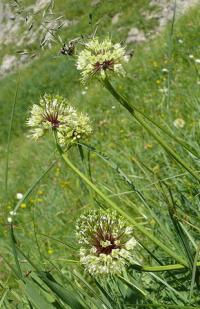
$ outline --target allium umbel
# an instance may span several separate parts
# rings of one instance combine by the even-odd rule
[[[61,145],[64,146],[75,141],[84,137],[86,137],[92,133],[92,129],[90,123],[89,117],[82,113],[78,113],[74,107],[68,105],[68,101],[64,98],[60,96],[54,96],[45,94],[40,100],[38,105],[34,104],[31,110],[30,116],[27,122],[27,126],[31,127],[30,134],[31,137],[36,140],[42,136],[48,131],[52,131],[52,129],[57,131],[58,140]]]
[[[133,236],[133,231],[132,227],[128,226],[122,217],[118,216],[116,212],[108,211],[93,211],[81,216],[77,222],[76,229],[77,235],[79,242],[82,246],[80,250],[80,261],[88,272],[93,275],[107,275],[118,274],[124,271],[125,267],[130,264],[133,256],[133,250],[136,244],[136,240]]]
[[[85,49],[81,51],[78,57],[77,64],[77,69],[81,71],[82,78],[82,82],[85,83],[89,79],[94,76],[98,77],[103,78],[111,74],[115,74],[124,76],[125,72],[123,67],[123,63],[128,61],[129,57],[126,55],[125,48],[118,44],[113,44],[109,38],[106,39],[101,42],[96,38],[91,39],[91,40],[84,44]]]
[[[70,140],[70,143],[77,141],[82,140],[88,137],[92,132],[92,128],[90,122],[90,120],[88,116],[82,113],[80,113],[76,115],[76,116],[73,120],[73,122],[69,128],[61,128],[58,132],[58,139],[61,146],[66,146],[69,142]]]

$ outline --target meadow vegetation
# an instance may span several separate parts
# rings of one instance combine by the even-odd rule
[[[40,55],[29,64],[0,80],[0,119],[1,123],[0,140],[0,188],[1,217],[0,234],[1,257],[0,290],[1,294],[0,305],[4,308],[150,308],[191,308],[200,306],[199,289],[199,212],[200,208],[199,191],[199,137],[200,48],[199,41],[200,19],[200,7],[197,6],[167,26],[165,30],[154,38],[141,44],[130,45],[126,48],[135,52],[125,67],[126,77],[115,78],[111,80],[117,92],[127,99],[131,106],[139,110],[144,125],[138,122],[113,96],[103,85],[96,81],[83,85],[72,58],[60,54],[61,43],[55,42],[51,50],[41,50],[36,42],[32,48]],[[113,208],[112,204],[133,223],[134,235],[138,243],[134,250],[134,263],[123,274],[106,278],[90,276],[79,262],[79,246],[75,233],[76,220],[87,210]],[[141,12],[158,10],[158,7],[149,7],[149,1],[103,1],[91,8],[90,1],[55,1],[55,13],[79,21],[65,30],[60,29],[59,34],[64,42],[83,35],[90,35],[99,21],[97,36],[103,39],[108,34],[116,44],[125,40],[130,27],[136,26],[147,33],[156,26],[157,20],[146,20]],[[88,142],[71,148],[69,154],[70,162],[79,169],[79,176],[56,149],[53,135],[48,135],[36,142],[27,137],[28,131],[26,123],[31,108],[46,93],[66,97],[77,110],[87,113],[92,121],[93,133]],[[12,123],[9,158],[6,154],[11,114],[13,110],[14,116]],[[171,149],[166,151],[146,129],[145,125]],[[18,209],[12,225],[6,221],[17,204]],[[118,24],[111,24],[112,16],[122,11]],[[171,154],[175,152],[187,164],[188,170]],[[22,203],[17,200],[16,193],[25,194]],[[169,252],[163,251],[163,246],[169,248]],[[9,163],[6,170],[6,159]]]

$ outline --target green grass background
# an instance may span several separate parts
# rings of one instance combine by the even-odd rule
[[[59,94],[68,98],[70,102],[80,110],[88,113],[93,123],[94,130],[90,144],[107,155],[131,178],[136,187],[144,195],[149,207],[146,209],[144,204],[133,191],[120,179],[115,171],[93,153],[91,153],[90,160],[93,180],[106,194],[112,196],[116,203],[132,215],[152,232],[162,241],[171,244],[176,240],[167,216],[167,209],[158,184],[158,179],[165,179],[173,192],[182,218],[190,217],[190,223],[198,226],[199,218],[199,189],[195,181],[167,155],[160,147],[98,83],[93,83],[86,88],[80,84],[80,77],[71,58],[59,55],[60,46],[56,44],[51,50],[39,51],[37,43],[32,47],[39,52],[40,56],[22,69],[0,80],[0,176],[1,198],[0,237],[1,255],[6,255],[12,261],[6,220],[9,212],[16,203],[16,192],[24,193],[55,157],[53,139],[49,137],[36,143],[27,138],[27,129],[25,123],[32,104],[38,102],[40,96],[46,93]],[[175,22],[173,37],[170,37],[171,25],[153,39],[141,44],[133,44],[127,47],[134,50],[134,56],[126,66],[127,78],[114,81],[116,88],[127,96],[141,110],[168,128],[178,136],[184,139],[199,152],[199,98],[200,90],[199,65],[189,58],[190,53],[196,58],[200,58],[199,32],[200,28],[200,7],[196,6]],[[88,190],[78,178],[59,161],[35,190],[24,206],[17,214],[15,231],[21,247],[31,258],[40,263],[39,249],[47,258],[58,266],[63,274],[68,274],[72,267],[64,259],[77,259],[78,253],[64,246],[51,238],[75,244],[74,229],[75,220],[82,211],[93,206]],[[111,35],[115,42],[124,41],[130,28],[137,27],[147,33],[158,25],[156,20],[146,20],[143,15],[144,11],[158,10],[158,7],[149,7],[149,1],[143,0],[131,1],[104,1],[92,8],[90,1],[55,1],[55,12],[70,19],[77,19],[79,23],[60,32],[64,42],[82,34],[90,34],[93,30],[89,22],[89,13],[92,13],[94,23],[99,22],[97,36]],[[8,191],[5,196],[5,155],[10,117],[18,78],[20,76],[19,88],[13,123],[9,158]],[[169,139],[163,136],[195,170],[199,170],[199,162]],[[11,287],[17,286],[8,267],[1,262],[5,270],[0,273],[0,280],[8,282]],[[81,160],[75,148],[71,155],[75,164],[83,169]],[[173,121],[177,118],[183,118],[186,126],[182,129],[174,128]],[[152,260],[143,250],[140,254],[141,260],[151,264]],[[112,25],[112,17],[119,12],[123,12],[117,24]],[[148,247],[153,248],[142,235],[136,233],[137,237]],[[198,246],[199,240],[198,232],[192,229],[191,233]],[[158,250],[156,254],[167,263],[167,258]],[[162,92],[170,85],[170,96]],[[7,46],[2,53],[16,48]],[[162,72],[163,67],[169,70],[169,75]],[[179,253],[184,256],[183,250],[178,246]],[[160,226],[156,222],[156,217],[159,218]]]

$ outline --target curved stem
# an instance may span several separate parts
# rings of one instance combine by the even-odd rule
[[[85,183],[90,186],[92,190],[98,194],[111,208],[115,210],[125,218],[132,224],[144,235],[148,238],[155,244],[168,254],[170,256],[180,263],[186,267],[187,267],[187,262],[181,257],[177,255],[174,251],[167,247],[164,243],[160,241],[152,234],[127,214],[110,199],[93,183],[78,169],[76,167],[69,159],[67,155],[63,153],[62,149],[58,143],[56,143],[57,147],[58,150],[63,160],[78,176],[82,178]],[[55,139],[57,140],[56,136],[56,132],[54,132],[55,134]]]
[[[162,138],[152,129],[140,115],[139,113],[137,114],[132,106],[130,106],[129,102],[117,92],[111,84],[108,79],[104,79],[104,85],[109,92],[115,97],[120,104],[126,108],[129,112],[137,121],[148,133],[154,137],[154,138],[168,153],[183,167],[197,180],[200,182],[200,177],[189,167],[185,161],[181,159],[179,155],[170,147],[166,144]]]

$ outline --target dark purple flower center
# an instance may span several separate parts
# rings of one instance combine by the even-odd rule
[[[54,128],[58,128],[60,124],[60,121],[58,119],[58,112],[50,113],[52,112],[46,112],[43,116],[44,121],[47,121],[51,123],[53,129]]]
[[[112,59],[110,60],[106,60],[101,63],[98,61],[93,65],[94,69],[94,73],[96,73],[100,71],[101,70],[105,70],[103,71],[109,70],[113,70],[114,68],[114,60]]]
[[[104,236],[103,233],[100,231],[98,231],[92,238],[92,242],[94,247],[96,248],[96,252],[99,256],[100,254],[104,254],[108,255],[111,254],[111,253],[113,249],[117,249],[122,247],[122,245],[118,245],[114,242],[118,239],[112,236],[114,235],[107,233]],[[106,246],[102,246],[102,242],[107,242],[105,241],[109,241],[110,244]]]

